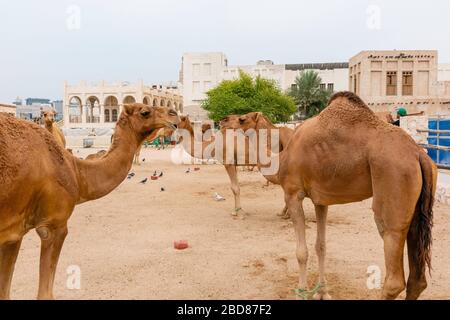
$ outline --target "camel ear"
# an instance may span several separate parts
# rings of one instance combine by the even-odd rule
[[[127,115],[129,116],[133,115],[134,111],[134,106],[131,104],[124,104],[124,109],[123,109],[126,114]]]
[[[254,121],[257,122],[258,122],[259,119],[262,114],[261,112],[256,112],[254,115]]]

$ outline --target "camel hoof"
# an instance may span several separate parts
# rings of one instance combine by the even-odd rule
[[[238,209],[236,209],[231,212],[231,214],[234,219],[238,219],[242,220],[245,219],[245,212],[240,208]]]
[[[290,214],[286,213],[288,214],[286,214],[280,217],[284,220],[289,220],[290,218]]]
[[[314,294],[312,298],[314,300],[332,300],[331,296],[327,293],[320,293],[318,292]]]

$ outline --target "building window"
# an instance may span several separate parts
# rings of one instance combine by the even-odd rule
[[[204,63],[203,66],[203,74],[206,76],[210,76],[211,74],[211,63]]]
[[[117,122],[118,116],[117,118],[118,114],[117,109],[113,109],[112,112],[112,122]]]
[[[200,89],[200,82],[198,81],[194,81],[193,84],[193,93],[194,95],[199,93]]]
[[[386,95],[389,96],[396,96],[397,94],[397,72],[391,71],[393,72],[387,72],[386,91]]]
[[[329,83],[327,86],[327,90],[331,92],[334,92],[334,83]]]
[[[321,83],[320,86],[320,90],[326,90],[326,84],[325,83]]]
[[[200,64],[196,63],[197,64],[193,64],[193,75],[194,77],[198,77],[200,74]]]
[[[298,88],[297,84],[291,84],[291,90],[296,90]]]
[[[211,86],[211,81],[204,81],[204,91],[206,92],[210,90],[212,85]]]
[[[106,122],[110,122],[110,111],[109,109],[105,109],[104,112],[105,119],[103,120]]]
[[[403,72],[402,77],[402,95],[407,96],[412,96],[413,94],[413,75],[411,71],[406,71],[408,72]]]

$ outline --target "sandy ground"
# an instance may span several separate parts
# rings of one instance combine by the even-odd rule
[[[298,270],[295,254],[295,242],[292,223],[275,216],[284,206],[281,187],[273,185],[263,189],[264,179],[258,172],[239,172],[243,207],[247,214],[245,219],[233,219],[230,214],[234,202],[225,170],[219,165],[203,165],[198,172],[185,173],[186,169],[194,165],[174,165],[170,160],[170,150],[162,151],[147,148],[142,156],[146,158],[144,165],[132,167],[137,177],[125,181],[109,195],[103,198],[77,207],[69,223],[69,234],[62,252],[55,283],[55,296],[60,299],[294,299]],[[327,269],[330,292],[335,299],[377,299],[381,293],[378,289],[369,290],[366,285],[368,266],[378,265],[384,274],[382,242],[376,230],[369,201],[331,207],[328,220]],[[429,286],[422,299],[450,299],[450,233],[450,207],[436,204],[435,211],[433,262],[434,268]],[[34,299],[37,293],[38,277],[39,238],[31,231],[24,240],[17,263],[13,281],[12,299]],[[312,203],[305,201],[308,224],[307,237],[310,256],[308,267],[308,280],[312,287],[317,280],[317,260],[314,250],[316,228]],[[73,265],[79,266],[81,271],[81,290],[67,289],[67,268]],[[154,170],[163,171],[165,176],[157,181],[150,181],[145,185],[138,184],[139,180],[152,174]],[[181,252],[173,248],[173,240],[188,239],[190,247]],[[213,199],[215,191],[225,197],[226,201],[218,202]],[[78,154],[83,156],[96,150],[80,150]]]

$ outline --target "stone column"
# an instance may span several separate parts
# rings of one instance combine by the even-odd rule
[[[103,104],[100,104],[99,108],[100,116],[99,114],[100,118],[100,123],[102,123],[102,125],[105,121],[105,117],[104,112],[105,109]]]
[[[70,124],[69,109],[69,105],[65,104],[65,100],[63,103],[63,115],[64,127],[68,127],[69,122]]]
[[[82,105],[81,110],[82,111],[81,114],[82,123],[85,124],[86,124],[87,120],[87,107],[86,105]]]

